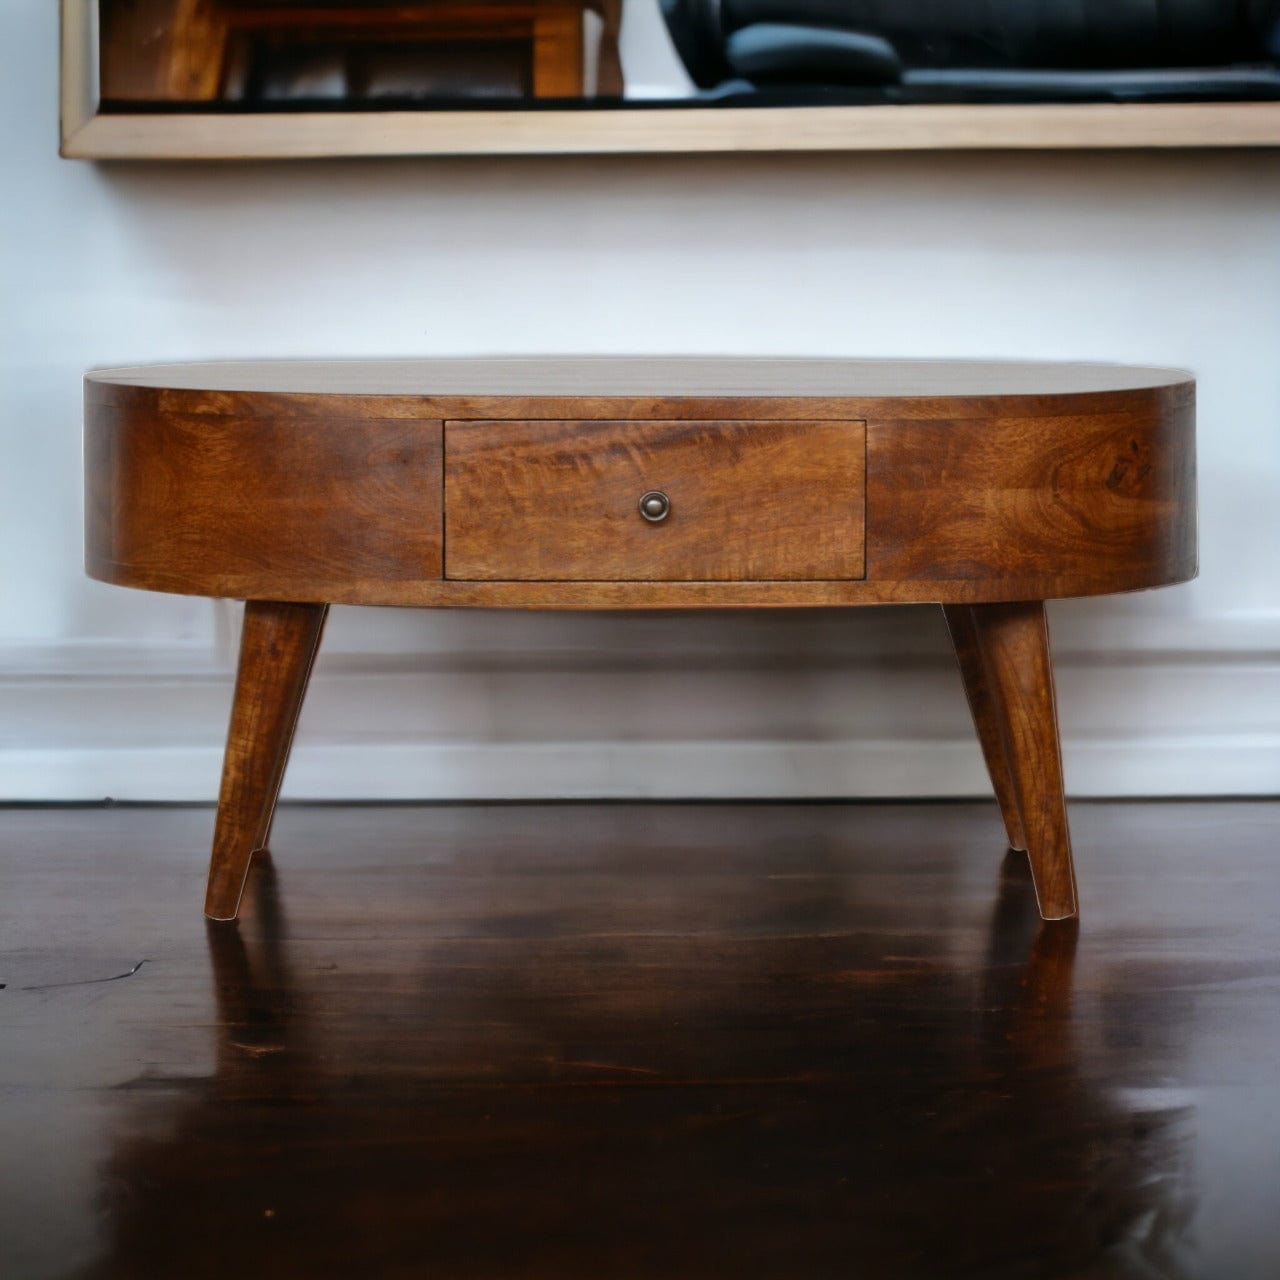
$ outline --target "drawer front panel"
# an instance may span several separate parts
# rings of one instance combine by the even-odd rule
[[[445,424],[445,569],[447,578],[466,581],[811,581],[861,579],[865,574],[865,423],[849,421],[450,421]],[[647,520],[640,499],[652,492],[670,503],[652,502]]]

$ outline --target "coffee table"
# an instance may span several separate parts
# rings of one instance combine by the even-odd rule
[[[836,607],[897,603],[942,604],[1011,848],[1027,850],[1043,917],[1074,918],[1077,899],[1063,784],[1045,600],[1151,588],[1190,580],[1197,573],[1193,379],[1181,371],[1084,364],[740,359],[518,359],[492,360],[261,362],[172,365],[92,371],[86,379],[86,569],[114,585],[247,601],[205,908],[210,919],[234,919],[253,852],[265,848],[300,709],[330,603],[418,607],[604,610]]]

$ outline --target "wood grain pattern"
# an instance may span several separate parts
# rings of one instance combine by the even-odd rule
[[[1164,414],[1129,412],[955,421],[869,424],[868,504],[875,514],[870,575],[889,580],[919,575],[934,580],[1008,577],[1020,581],[1049,570],[1065,576],[1087,575],[1122,561],[1138,576],[1160,577],[1160,566],[1193,562],[1196,554],[1194,526],[1185,519],[1186,497],[1195,489],[1194,408],[1186,404]]]
[[[834,580],[863,577],[865,565],[865,429],[862,423],[630,421],[473,421],[445,423],[446,576],[453,580],[602,581]],[[639,514],[639,498],[648,491],[663,491],[671,501],[671,512],[660,524],[649,523]]]
[[[90,573],[114,581],[148,581],[157,589],[199,593],[201,583],[218,586],[217,594],[238,598],[324,600],[330,598],[314,586],[332,580],[420,581],[441,576],[441,423],[364,420],[343,416],[314,427],[275,420],[178,413],[147,417],[109,411],[95,415],[86,439],[86,540]]]
[[[990,708],[999,722],[1018,812],[1021,817],[1040,913],[1047,920],[1071,919],[1078,914],[1076,881],[1065,803],[1055,688],[1046,615],[1042,602],[1014,602],[979,606],[970,611],[977,648],[981,654],[990,698]]]
[[[944,606],[944,613],[956,655],[968,704],[987,768],[1002,815],[1010,848],[1026,852],[1027,840],[1006,747],[1004,724],[1006,717],[1005,710],[998,700],[999,692],[988,677],[980,632],[974,621],[972,608],[967,606]]]
[[[292,716],[282,748],[276,754],[268,799],[252,848],[254,853],[269,851],[278,803],[302,707],[322,641],[329,612],[329,605],[320,605],[321,612],[318,617],[313,613],[293,623],[294,630],[301,633],[301,646],[305,649],[309,643],[310,651],[304,671],[292,680],[294,691]],[[260,603],[250,610],[251,601],[245,606],[245,622],[252,613],[256,617],[263,611]],[[314,606],[299,606],[310,611]],[[296,606],[287,606],[291,612]]]
[[[1185,580],[1195,574],[1194,383],[1178,371],[1079,365],[827,361],[517,360],[498,361],[279,363],[139,368],[91,373],[86,388],[87,567],[93,576],[122,585],[216,596],[386,605],[544,608],[799,607],[911,601],[965,604],[1005,599],[1045,599],[1147,588]],[[865,580],[714,582],[474,582],[441,580],[441,419],[524,422],[577,420],[708,423],[867,422],[867,574]],[[483,516],[454,507],[454,521]]]
[[[252,856],[266,845],[296,726],[328,612],[328,605],[250,601],[246,606],[238,672],[226,748],[205,903],[205,915],[214,920],[235,919]]]
[[[11,1187],[0,1200],[0,1275],[88,1280],[533,1280],[1268,1280],[1280,1251],[1273,1162],[1280,1145],[1280,901],[1277,802],[1143,803],[1081,803],[1075,811],[1087,927],[1039,926],[1024,858],[991,859],[999,820],[992,804],[284,806],[271,860],[254,860],[239,928],[207,927],[192,907],[210,814],[202,807],[17,808],[2,814],[0,917],[0,1161]]]

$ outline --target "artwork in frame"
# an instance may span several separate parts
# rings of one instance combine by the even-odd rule
[[[1009,66],[934,65],[913,53],[910,30],[867,34],[752,21],[752,0],[727,0],[709,33],[694,0],[444,0],[355,4],[341,0],[62,0],[62,154],[68,158],[174,160],[398,155],[635,153],[1280,146],[1280,65],[1257,61],[1196,72],[1175,46],[1152,52],[1169,64],[1135,77],[1123,66],[1046,70],[1054,51],[1014,48]],[[681,82],[666,95],[627,84],[618,42],[626,19],[638,23],[639,7],[647,21],[682,59]],[[1249,57],[1248,32],[1236,48],[1225,34],[1213,52],[1224,59]]]

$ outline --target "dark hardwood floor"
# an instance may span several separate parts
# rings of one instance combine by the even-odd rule
[[[199,911],[213,813],[204,809],[9,809],[0,823],[0,1278],[360,1277],[855,1280],[925,1277],[1275,1280],[1280,1263],[1280,803],[1074,804],[1083,924],[1040,926],[1023,858],[1005,858],[996,805],[585,806],[284,808],[272,858],[255,866],[240,926],[206,925]]]

